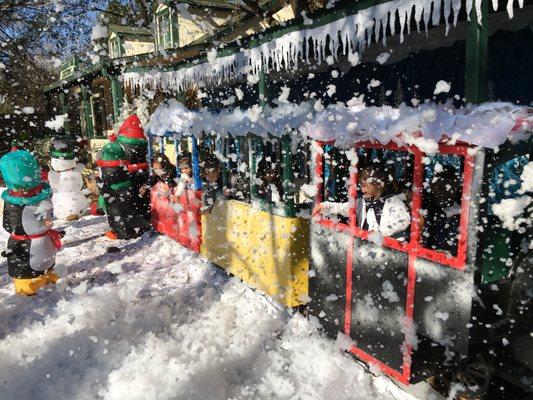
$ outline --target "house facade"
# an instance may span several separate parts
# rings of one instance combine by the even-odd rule
[[[63,128],[65,134],[81,138],[94,152],[101,146],[120,118],[121,107],[125,97],[130,104],[140,92],[124,87],[123,74],[127,67],[158,68],[165,68],[200,55],[208,49],[214,39],[219,43],[227,43],[238,37],[244,37],[255,33],[267,26],[278,24],[294,17],[290,4],[282,1],[262,1],[258,3],[266,8],[259,15],[225,1],[209,1],[201,0],[179,3],[160,0],[154,11],[153,29],[109,24],[107,37],[108,55],[92,66],[82,66],[77,58],[66,60],[61,67],[58,81],[44,89],[48,105],[48,114],[52,117],[59,114],[67,114],[68,118]],[[162,98],[161,92],[154,98],[150,98],[152,111]]]
[[[66,62],[59,81],[45,89],[50,101],[50,114],[69,114],[65,130],[68,134],[80,136],[96,145],[106,138],[120,118],[121,107],[125,99],[130,105],[140,96],[146,96],[150,113],[166,98],[176,98],[185,102],[185,93],[192,88],[202,88],[202,105],[214,109],[235,106],[247,107],[276,98],[284,87],[290,88],[290,101],[300,102],[318,96],[331,86],[331,95],[324,95],[321,101],[324,105],[337,101],[347,102],[356,94],[362,95],[367,104],[413,104],[428,99],[435,101],[451,101],[458,105],[498,100],[527,104],[532,101],[533,83],[528,69],[531,61],[523,54],[530,54],[533,14],[532,6],[515,7],[512,11],[483,2],[479,17],[469,2],[455,2],[451,9],[446,1],[396,1],[339,2],[333,8],[321,8],[294,18],[298,11],[293,2],[258,2],[263,12],[243,11],[234,3],[202,0],[179,3],[160,2],[155,10],[152,32],[124,27],[109,27],[109,58],[85,69],[71,59]],[[447,92],[435,93],[436,85],[442,81],[452,88]],[[228,101],[238,91],[244,95]]]

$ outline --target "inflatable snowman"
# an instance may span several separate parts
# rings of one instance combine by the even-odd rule
[[[17,294],[34,295],[44,284],[57,282],[58,277],[53,270],[56,254],[61,247],[60,234],[51,228],[52,222],[51,218],[52,206],[50,199],[52,192],[48,184],[41,180],[41,171],[36,159],[32,154],[24,150],[15,150],[0,158],[0,171],[8,189],[1,194],[4,202],[3,219],[3,227],[10,235],[7,244],[7,249],[0,254],[7,258],[8,270],[9,275],[14,279],[15,290]]]
[[[52,198],[53,212],[56,219],[70,221],[79,219],[83,213],[87,210],[89,203],[82,190],[83,186],[82,172],[84,168],[83,164],[77,163],[74,147],[70,141],[58,139],[52,140],[51,151],[51,168],[48,174],[48,178],[53,192]]]

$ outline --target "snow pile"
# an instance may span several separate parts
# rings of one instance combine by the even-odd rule
[[[317,63],[328,61],[331,65],[336,61],[340,51],[350,61],[359,58],[358,54],[371,44],[372,40],[386,44],[387,37],[383,32],[390,32],[392,36],[399,35],[402,43],[405,35],[411,34],[411,21],[415,20],[418,33],[422,28],[427,32],[430,25],[438,25],[444,20],[447,35],[451,25],[456,26],[460,12],[466,11],[468,16],[473,8],[477,9],[478,22],[481,23],[481,0],[471,0],[466,2],[464,11],[462,0],[397,0],[369,7],[356,13],[326,24],[287,33],[251,49],[244,49],[232,55],[216,58],[216,51],[207,52],[207,62],[173,71],[163,72],[156,70],[143,73],[129,72],[124,75],[126,84],[134,87],[180,91],[191,85],[200,85],[215,82],[219,83],[232,78],[251,75],[256,76],[262,71],[290,69],[297,69],[300,62],[309,63],[312,57]],[[513,17],[514,0],[508,0],[507,9],[510,18]],[[498,0],[492,0],[493,9],[498,9]],[[326,56],[329,50],[332,56]],[[523,1],[518,5],[523,8]],[[397,22],[400,27],[397,31]]]
[[[354,399],[415,400],[384,377],[374,377],[338,347],[349,348],[348,340],[335,342],[323,338],[312,324],[299,314],[291,314],[236,279],[230,279],[221,271],[166,237],[145,237],[131,241],[119,241],[120,253],[109,254],[104,251],[109,244],[100,238],[107,225],[103,217],[87,217],[66,227],[65,247],[58,255],[56,269],[64,275],[66,269],[71,270],[68,275],[31,298],[14,296],[11,281],[7,276],[5,259],[0,260],[0,378],[2,382],[2,399],[30,399],[163,399]]]

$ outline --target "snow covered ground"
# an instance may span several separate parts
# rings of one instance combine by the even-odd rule
[[[87,217],[66,228],[65,246],[57,258],[57,270],[65,276],[56,286],[49,286],[35,297],[15,297],[4,258],[0,265],[0,399],[9,399],[343,399],[413,399],[384,376],[376,377],[340,350],[341,342],[328,341],[303,317],[273,304],[266,298],[166,237],[149,235],[133,241],[118,243],[121,253],[105,253],[109,243],[101,237],[107,226],[103,217]]]

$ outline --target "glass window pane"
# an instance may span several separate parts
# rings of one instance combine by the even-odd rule
[[[428,249],[446,252],[457,257],[457,251],[461,210],[461,200],[463,181],[463,157],[450,154],[439,154],[434,156],[427,156],[424,160],[424,176],[422,196],[421,219],[422,217],[421,244]]]

